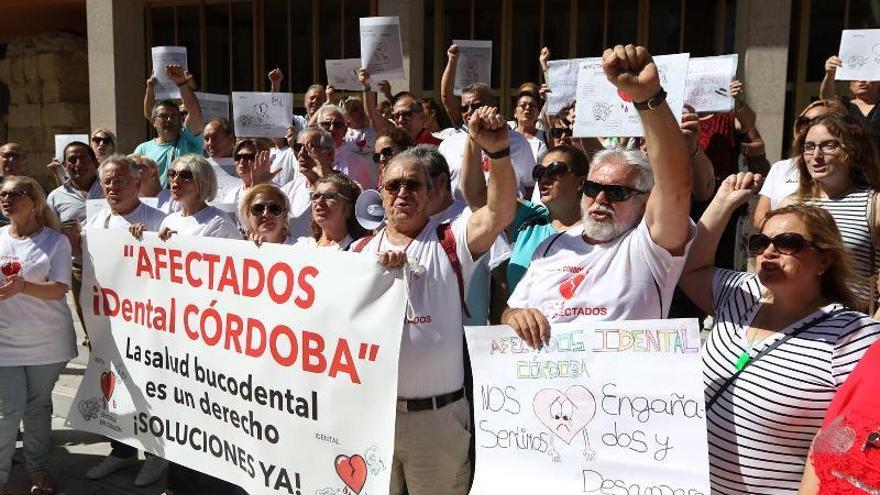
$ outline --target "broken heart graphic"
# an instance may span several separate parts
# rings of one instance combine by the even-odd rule
[[[585,274],[579,273],[568,279],[559,285],[559,292],[561,296],[567,300],[572,298],[577,289],[585,278]]]
[[[262,117],[266,117],[267,112],[269,107],[266,103],[260,103],[255,105],[254,104],[254,109],[257,114]]]
[[[345,455],[338,455],[335,460],[335,468],[338,475],[345,485],[356,494],[359,494],[365,485],[367,474],[367,466],[365,460],[361,455],[356,454],[350,457]]]
[[[556,389],[542,389],[535,396],[533,402],[533,409],[539,421],[555,435],[569,445],[573,438],[585,428],[595,415],[596,411],[596,405],[594,396],[586,387],[579,385],[573,385],[564,392]]]
[[[17,260],[12,260],[4,263],[0,268],[0,272],[6,277],[8,277],[19,274],[21,270],[21,262]]]

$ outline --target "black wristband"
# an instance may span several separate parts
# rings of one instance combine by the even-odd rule
[[[482,151],[491,159],[498,159],[510,156],[510,148],[509,146],[504,149],[494,152],[490,152],[484,149]]]
[[[666,100],[667,94],[663,88],[661,87],[659,91],[649,98],[647,100],[639,102],[633,101],[634,108],[639,111],[651,110],[658,107]]]

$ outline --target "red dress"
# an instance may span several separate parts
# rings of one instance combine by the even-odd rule
[[[814,442],[811,459],[820,483],[820,495],[880,494],[880,343],[874,343],[838,391],[827,411],[824,423]]]

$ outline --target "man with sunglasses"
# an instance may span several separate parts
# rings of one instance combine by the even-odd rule
[[[360,184],[365,190],[376,184],[377,172],[375,164],[368,158],[352,151],[345,141],[348,128],[345,115],[341,108],[331,104],[326,104],[318,110],[316,119],[319,127],[332,135],[334,144],[334,156],[333,169],[350,177]]]
[[[509,163],[506,121],[496,113],[475,124],[476,141],[490,154],[489,204],[468,215],[461,215],[448,224],[429,217],[434,187],[428,165],[416,148],[398,154],[386,168],[382,186],[382,199],[387,218],[386,227],[366,242],[355,246],[354,250],[379,258],[379,263],[390,268],[410,265],[410,308],[403,323],[403,338],[400,353],[395,449],[391,470],[391,494],[398,495],[408,489],[410,493],[434,493],[448,495],[467,494],[471,470],[468,454],[470,440],[469,407],[463,391],[463,334],[462,319],[464,290],[479,259],[488,251],[504,228],[513,218],[515,199],[515,178]]]
[[[294,239],[309,235],[311,231],[311,194],[314,190],[318,179],[324,176],[337,173],[333,168],[335,156],[335,145],[332,134],[322,129],[312,127],[299,134],[297,141],[291,148],[297,160],[298,172],[293,180],[281,188],[282,192],[287,196],[290,203],[289,215],[290,219],[290,234]]]
[[[603,68],[609,81],[632,97],[649,143],[663,143],[651,149],[651,165],[642,151],[606,150],[594,155],[586,180],[581,185],[581,208],[583,228],[574,228],[548,238],[539,246],[525,275],[510,298],[501,319],[532,347],[538,348],[550,341],[550,323],[575,321],[579,319],[608,320],[665,318],[695,230],[689,217],[692,176],[686,145],[678,124],[667,104],[656,66],[644,47],[618,45],[603,54]]]

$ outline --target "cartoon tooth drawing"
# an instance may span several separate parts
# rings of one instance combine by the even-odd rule
[[[579,434],[583,436],[585,446],[582,454],[586,462],[595,461],[595,453],[590,447],[588,434],[586,427],[596,415],[596,403],[594,395],[585,387],[581,385],[574,385],[563,391],[552,389],[542,389],[535,396],[533,402],[533,410],[538,419],[553,434],[550,438],[551,447],[548,454],[554,462],[560,462],[561,456],[553,446],[555,437],[570,445],[573,439]]]

